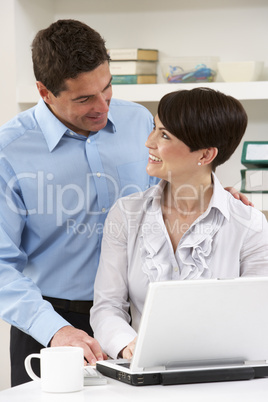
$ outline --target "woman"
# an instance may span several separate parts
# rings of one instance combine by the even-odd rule
[[[228,278],[243,276],[264,276],[268,274],[268,224],[263,214],[259,211],[244,205],[224,190],[214,173],[216,167],[230,158],[243,137],[247,124],[247,115],[239,101],[231,97],[207,88],[189,89],[168,94],[161,99],[155,119],[155,127],[145,144],[149,149],[148,174],[162,179],[158,185],[147,190],[118,200],[108,215],[105,226],[100,263],[95,284],[94,306],[91,312],[91,323],[95,336],[106,353],[114,358],[118,357],[131,358],[134,348],[139,323],[149,282],[153,281]]]

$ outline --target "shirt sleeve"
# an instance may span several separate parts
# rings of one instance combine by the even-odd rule
[[[0,273],[1,280],[0,291],[0,314],[2,319],[17,327],[34,338],[40,343],[47,346],[54,334],[62,327],[70,324],[54,311],[50,303],[43,300],[40,290],[31,280],[22,273],[27,263],[27,254],[23,248],[21,239],[23,231],[27,222],[27,212],[13,174],[7,174],[7,168],[1,164],[0,191]]]
[[[108,215],[105,223],[99,267],[97,273],[94,290],[94,304],[90,314],[91,318],[91,325],[94,332],[94,336],[108,355],[113,358],[117,358],[120,351],[132,341],[137,334],[130,324],[131,319],[129,312],[130,307],[128,289],[128,285],[127,230],[127,221],[117,202]]]
[[[241,260],[240,263],[240,268],[241,276],[268,276],[268,223],[265,216],[259,211],[254,208],[252,208],[251,224],[249,226],[240,255]]]

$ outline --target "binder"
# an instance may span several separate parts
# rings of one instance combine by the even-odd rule
[[[260,169],[256,168],[250,169],[243,169],[239,172],[241,172],[241,192],[246,193],[268,193],[268,167],[266,168]]]
[[[245,167],[252,168],[268,168],[268,141],[245,141],[243,145],[241,160],[241,162]]]

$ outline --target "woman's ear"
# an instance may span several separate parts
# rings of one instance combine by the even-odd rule
[[[52,103],[51,102],[51,93],[41,81],[37,81],[36,84],[38,90],[40,95],[44,101],[48,104]]]
[[[209,165],[216,157],[218,153],[218,149],[215,147],[210,147],[202,150],[202,153],[198,162],[198,164],[205,165]]]

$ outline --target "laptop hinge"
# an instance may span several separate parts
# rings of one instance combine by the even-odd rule
[[[245,363],[245,359],[241,358],[227,358],[223,359],[217,359],[189,361],[171,362],[167,363],[166,367],[168,370],[181,369],[188,369],[195,368],[193,369],[202,368],[206,368],[220,366],[226,367],[227,366],[243,366]]]

